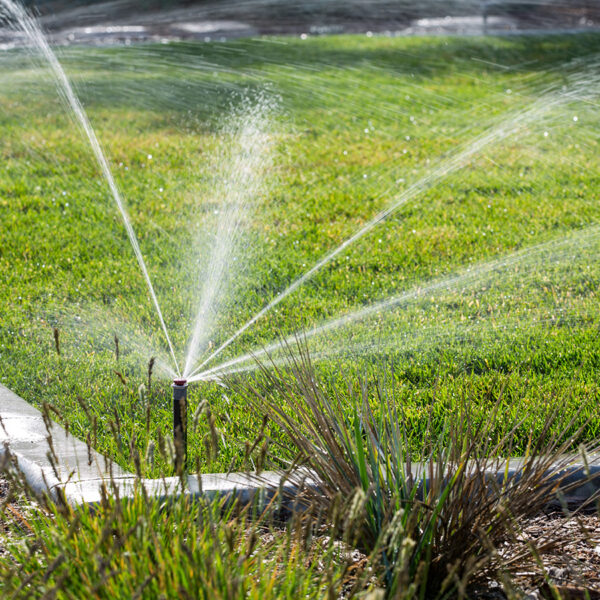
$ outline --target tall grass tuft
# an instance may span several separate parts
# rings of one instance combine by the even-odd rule
[[[551,425],[559,412],[560,401],[547,409],[541,432],[531,434],[527,453],[520,462],[517,475],[509,477],[513,434],[524,421],[501,426],[500,397],[485,421],[473,418],[472,403],[465,399],[458,414],[447,414],[444,432],[439,438],[427,433],[421,441],[422,453],[418,456],[410,455],[410,424],[393,398],[394,391],[384,376],[371,386],[364,381],[343,391],[319,381],[306,350],[300,345],[299,355],[292,357],[285,371],[271,366],[256,378],[236,383],[268,417],[282,428],[299,453],[299,460],[308,470],[299,470],[300,478],[308,476],[312,483],[303,487],[309,513],[321,515],[329,510],[333,533],[368,553],[389,598],[411,598],[466,597],[469,587],[491,579],[507,582],[512,569],[522,568],[525,561],[536,562],[538,554],[518,536],[521,523],[538,514],[554,499],[563,478],[560,472],[574,460],[566,454],[572,448],[578,433],[571,435],[577,414],[561,435],[551,434]],[[497,549],[510,542],[510,561]]]
[[[41,506],[34,503],[16,519],[6,508],[11,506],[5,501],[0,516],[3,526],[14,529],[14,535],[3,541],[0,556],[0,594],[3,599],[74,599],[91,598],[111,600],[126,598],[144,599],[169,598],[216,600],[265,600],[339,598],[345,566],[344,560],[332,542],[311,545],[308,540],[295,535],[300,529],[292,525],[287,529],[273,527],[269,522],[218,500],[204,500],[183,495],[165,500],[149,497],[141,487],[132,499],[120,499],[108,491],[101,505],[73,507],[49,502]],[[22,492],[24,487],[13,480],[14,490]]]

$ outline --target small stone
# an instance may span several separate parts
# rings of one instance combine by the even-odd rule
[[[567,575],[567,569],[555,567],[556,566],[550,566],[547,570],[548,575],[552,578],[557,580],[561,580],[565,578]]]

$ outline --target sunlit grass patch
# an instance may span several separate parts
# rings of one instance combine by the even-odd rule
[[[67,48],[59,52],[106,150],[126,202],[180,358],[185,352],[198,300],[198,280],[213,246],[219,218],[216,197],[231,115],[262,93],[275,99],[273,157],[235,257],[239,266],[215,316],[204,358],[317,261],[486,131],[501,130],[506,119],[538,103],[540,110],[512,135],[482,148],[457,168],[423,190],[329,263],[230,346],[208,368],[260,350],[278,340],[428,286],[519,252],[530,258],[449,291],[418,295],[416,300],[314,339],[313,356],[321,373],[339,380],[341,370],[373,377],[382,359],[394,365],[399,403],[414,415],[414,431],[423,430],[422,407],[433,402],[439,414],[458,409],[458,398],[466,391],[478,398],[482,417],[489,408],[487,398],[497,386],[506,385],[505,411],[512,415],[524,405],[543,406],[568,390],[566,414],[573,414],[583,398],[597,394],[595,374],[598,365],[595,238],[585,233],[597,222],[597,116],[593,108],[595,59],[599,39],[590,37],[393,39],[345,36],[308,39],[246,40],[212,44],[178,44],[109,49]],[[62,107],[44,65],[16,52],[2,54],[0,205],[3,241],[0,251],[1,322],[0,327],[0,381],[39,406],[49,401],[82,439],[93,430],[96,447],[132,470],[131,444],[144,457],[150,444],[170,434],[170,414],[164,341],[122,224],[82,135]],[[221,439],[217,453],[205,451],[209,427],[204,412],[190,438],[192,453],[205,471],[241,466],[244,441],[262,422],[242,397],[211,382],[191,387],[192,413],[206,399]],[[599,420],[593,413],[585,437],[595,439]],[[147,365],[152,356],[157,358],[152,384],[148,390]],[[559,98],[564,86],[571,95],[549,108],[543,99]],[[168,467],[158,463],[145,466],[155,476]],[[54,351],[53,329],[59,329],[61,354]],[[528,254],[529,247],[550,243],[546,252]],[[519,433],[514,450],[524,450],[528,439]],[[121,441],[111,435],[118,417]]]

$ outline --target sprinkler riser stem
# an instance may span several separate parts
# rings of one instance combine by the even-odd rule
[[[173,438],[175,449],[175,460],[174,462],[175,472],[178,473],[187,466],[187,388],[188,390],[187,382],[178,382],[172,384],[173,392]]]

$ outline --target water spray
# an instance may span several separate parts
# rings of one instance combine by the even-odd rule
[[[62,98],[70,108],[74,117],[81,127],[89,142],[94,155],[120,213],[131,245],[146,283],[151,298],[158,315],[159,321],[166,339],[175,368],[179,373],[179,368],[170,336],[144,259],[124,201],[118,188],[104,151],[84,109],[55,53],[53,52],[36,19],[31,16],[24,7],[11,0],[0,0],[0,14],[5,14],[16,19],[26,35],[46,59],[53,73]]]
[[[188,383],[186,379],[175,379],[172,384],[173,392],[173,437],[175,449],[175,471],[178,473],[187,466],[187,399]]]

